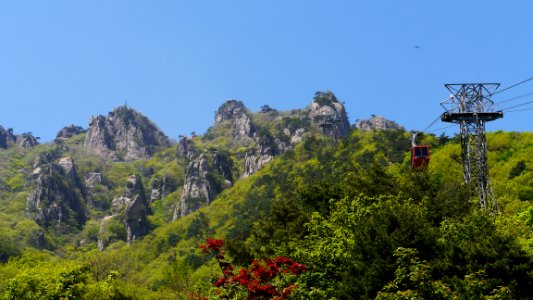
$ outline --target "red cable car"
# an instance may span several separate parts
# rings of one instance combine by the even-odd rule
[[[430,156],[430,145],[416,145],[416,136],[421,132],[414,132],[411,139],[412,140],[411,163],[411,171],[422,171],[426,170],[429,164]]]
[[[411,158],[411,170],[414,171],[422,171],[426,169],[428,167],[430,159],[430,147],[427,145],[423,145],[419,146],[414,146],[412,147]]]

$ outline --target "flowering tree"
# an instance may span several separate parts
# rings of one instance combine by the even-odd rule
[[[231,299],[235,298],[252,300],[267,299],[286,299],[296,287],[293,283],[296,277],[306,271],[307,267],[288,258],[279,256],[273,259],[268,258],[259,260],[253,260],[250,266],[236,271],[233,265],[226,261],[222,249],[224,245],[224,241],[211,238],[207,238],[206,244],[200,244],[203,253],[214,255],[222,271],[223,276],[218,279],[214,284],[215,289],[214,298],[223,299]]]

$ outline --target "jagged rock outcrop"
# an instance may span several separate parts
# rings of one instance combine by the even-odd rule
[[[35,137],[30,133],[24,133],[16,136],[16,143],[18,148],[21,149],[31,149],[38,145],[39,143],[36,137]]]
[[[16,145],[20,149],[30,149],[34,147],[39,144],[38,138],[34,137],[32,133],[24,133],[19,135],[15,135],[12,128],[7,129],[7,130],[0,126],[0,148],[6,149],[12,145]]]
[[[4,148],[4,149],[8,148],[11,144],[15,144],[16,142],[16,137],[13,133],[13,129],[12,128],[4,129],[1,125],[0,127],[0,148]]]
[[[329,91],[325,92],[317,92],[311,105],[311,110],[309,114],[312,123],[320,127],[324,134],[336,138],[341,138],[346,136],[349,132],[350,126],[345,109],[343,104],[339,102],[333,93]]]
[[[171,177],[163,176],[161,177],[157,177],[152,180],[152,184],[150,196],[149,201],[151,203],[154,201],[159,200],[163,198],[169,194],[175,191],[178,187],[178,183],[174,177],[170,176]]]
[[[264,105],[262,106],[261,107],[259,113],[263,113],[276,112],[278,111],[272,108],[268,105]]]
[[[178,143],[177,148],[176,154],[177,158],[181,158],[190,159],[196,154],[196,151],[193,140],[189,138],[184,136],[185,137],[181,137]]]
[[[139,175],[131,175],[128,180],[124,189],[123,193],[112,201],[112,215],[106,217],[102,220],[98,242],[99,249],[103,250],[106,245],[111,241],[117,238],[123,238],[120,236],[115,236],[109,233],[114,230],[108,226],[116,219],[121,222],[125,231],[124,236],[125,240],[129,244],[136,239],[143,236],[149,232],[149,225],[147,220],[147,216],[149,212],[149,207],[145,195],[143,184]]]
[[[58,162],[50,161],[42,163],[51,157],[43,158],[37,159],[33,175],[29,178],[36,181],[36,185],[27,198],[26,213],[35,220],[38,224],[44,228],[52,228],[59,234],[68,232],[75,228],[80,229],[86,221],[85,202],[86,204],[84,187],[77,174],[75,166],[71,158],[67,157],[61,158]]]
[[[132,109],[126,106],[120,106],[109,113],[107,117],[100,115],[95,117],[91,117],[84,145],[88,149],[104,157],[117,161],[128,161],[146,158],[153,154],[158,148],[171,146],[171,142],[149,119]]]
[[[72,125],[64,127],[57,133],[56,138],[56,139],[60,139],[65,140],[69,139],[86,131],[80,126],[76,126],[72,124]]]
[[[226,122],[231,122],[232,126],[233,134],[233,139],[249,139],[254,137],[255,133],[255,129],[251,119],[248,114],[247,110],[242,101],[234,100],[228,100],[219,108],[216,114],[215,119],[216,125]]]
[[[264,135],[258,139],[257,146],[247,151],[245,156],[244,171],[242,177],[244,178],[248,177],[258,171],[262,167],[271,161],[274,157],[280,153],[278,146],[274,138],[269,135]]]
[[[365,120],[361,120],[356,123],[355,127],[360,130],[365,131],[374,131],[392,129],[402,129],[402,127],[395,122],[384,118],[385,117],[374,115],[372,115],[370,119]]]
[[[209,205],[222,190],[232,185],[232,161],[228,154],[224,152],[214,150],[209,153],[203,153],[189,164],[186,173],[186,177],[182,195],[174,210],[173,218],[174,220],[178,218],[189,214],[206,205]]]

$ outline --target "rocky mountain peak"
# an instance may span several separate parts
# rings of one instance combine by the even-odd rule
[[[39,143],[37,138],[32,135],[34,134],[28,133],[24,133],[20,135],[17,135],[16,139],[16,143],[19,149],[31,149],[38,145]]]
[[[331,136],[335,138],[342,138],[348,134],[350,126],[345,109],[343,104],[339,102],[333,93],[329,91],[325,92],[316,92],[311,105],[311,109],[309,116],[313,124],[320,127],[325,135]]]
[[[227,100],[224,104],[220,106],[215,116],[215,126],[228,122],[232,124],[233,132],[233,137],[236,139],[246,139],[253,138],[255,133],[255,129],[247,109],[244,105],[242,101],[234,100]]]
[[[7,130],[0,126],[0,148],[4,148],[4,149],[8,148],[10,144],[12,144],[16,143],[16,137],[13,133],[13,129],[11,128],[7,129]]]
[[[109,113],[107,117],[101,115],[90,118],[87,134],[84,145],[88,149],[104,157],[112,159],[116,161],[128,161],[146,158],[150,156],[160,147],[167,147],[171,145],[169,138],[163,133],[147,118],[133,109],[126,106],[120,106]]]
[[[65,140],[71,138],[84,132],[86,131],[80,126],[76,126],[72,124],[72,125],[64,127],[57,133],[56,138],[57,139],[63,139]]]
[[[39,144],[38,138],[34,137],[32,133],[29,132],[20,134],[21,135],[15,135],[12,128],[7,129],[7,130],[0,126],[0,148],[6,149],[12,145],[16,145],[20,149],[30,149],[34,147]]]
[[[243,102],[238,100],[230,99],[223,104],[219,107],[216,113],[215,120],[216,123],[220,123],[226,120],[232,120],[240,117],[244,113],[246,113],[246,108]]]
[[[185,136],[184,136],[182,137],[181,137],[178,143],[176,154],[178,158],[182,158],[191,159],[196,153],[195,145],[193,140]]]
[[[359,120],[355,125],[357,129],[364,131],[374,131],[392,129],[401,129],[402,127],[395,122],[384,118],[385,117],[374,115],[372,115],[370,119],[363,120]]]

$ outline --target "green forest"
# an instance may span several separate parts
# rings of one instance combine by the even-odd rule
[[[230,273],[235,276],[274,262],[288,267],[267,278],[279,299],[533,299],[533,133],[496,131],[487,134],[490,179],[499,210],[491,212],[479,208],[479,199],[463,181],[460,138],[423,134],[420,143],[431,146],[431,161],[426,171],[412,172],[410,166],[410,133],[404,129],[362,130],[352,127],[342,139],[326,135],[310,125],[310,120],[294,112],[268,112],[251,116],[258,137],[282,140],[284,128],[309,128],[301,141],[286,149],[251,175],[242,177],[245,154],[253,144],[233,139],[229,125],[212,126],[205,135],[190,137],[198,153],[215,153],[231,172],[231,177],[214,174],[211,179],[222,187],[229,177],[232,184],[220,189],[214,200],[189,214],[175,218],[173,209],[181,196],[190,159],[176,154],[178,145],[158,148],[149,157],[132,161],[110,160],[84,149],[85,132],[71,138],[24,149],[9,147],[0,150],[0,299],[270,299],[268,295],[254,295],[238,284],[220,283],[220,278]],[[39,222],[27,209],[27,200],[37,184],[30,179],[36,159],[55,161],[70,156],[78,174],[85,175],[97,169],[102,175],[102,182],[91,190],[93,206],[87,206],[83,222],[79,223],[74,211],[64,211],[61,224]],[[151,188],[165,182],[168,193],[150,203],[145,223],[150,224],[144,235],[128,242],[128,233],[120,219],[105,217],[114,209],[112,200],[121,194],[130,175],[140,178],[147,198]],[[69,190],[75,183],[51,176],[50,184]],[[220,240],[215,252],[205,244]],[[105,240],[105,249],[98,249],[99,240]],[[108,218],[104,230],[101,221]]]

